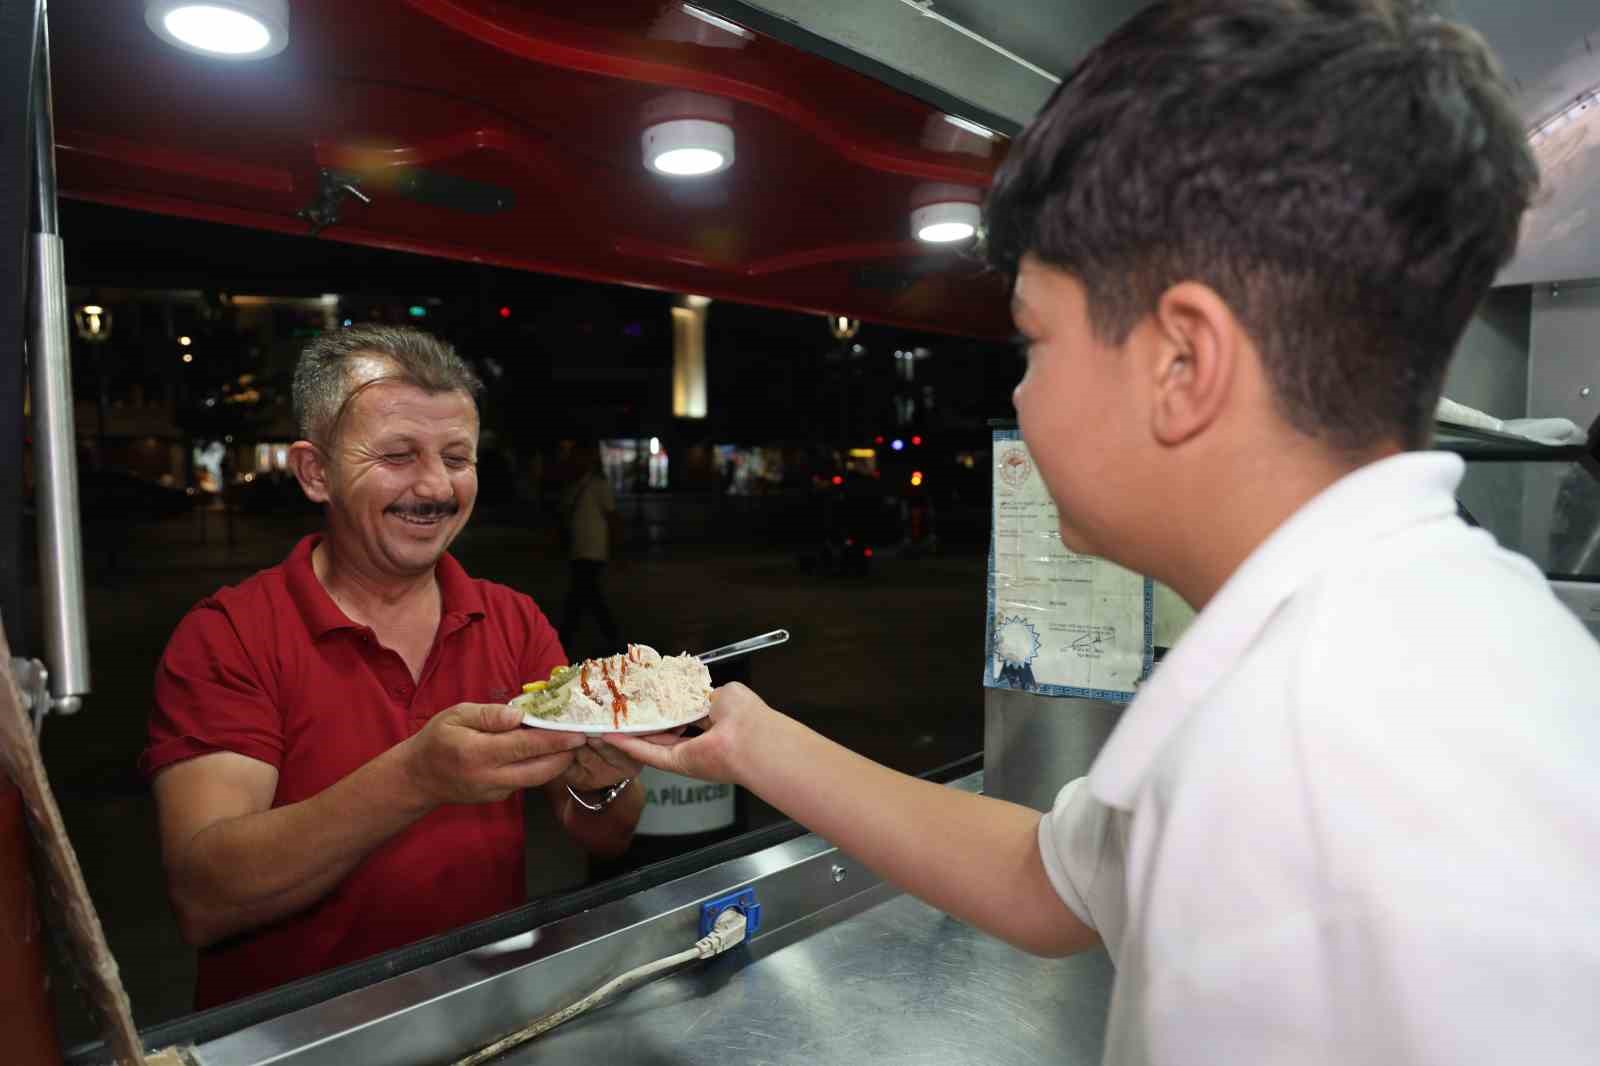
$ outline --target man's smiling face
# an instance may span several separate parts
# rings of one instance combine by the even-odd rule
[[[478,411],[472,397],[461,391],[431,393],[408,383],[370,379],[355,392],[337,425],[325,456],[325,501],[328,507],[329,534],[338,553],[368,571],[408,577],[431,569],[469,519],[477,495],[476,453],[479,431]]]

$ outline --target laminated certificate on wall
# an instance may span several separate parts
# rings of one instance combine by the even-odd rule
[[[1072,553],[1060,542],[1057,513],[1028,451],[1016,430],[994,431],[992,531],[988,585],[987,658],[983,683],[989,687],[1018,689],[1042,694],[1125,702],[1132,698],[1137,682],[1149,674],[1153,658],[1154,592],[1153,581],[1099,558]]]

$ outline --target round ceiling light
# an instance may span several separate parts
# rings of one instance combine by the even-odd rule
[[[722,123],[696,119],[679,119],[648,126],[643,135],[644,164],[653,172],[672,177],[705,176],[717,173],[728,168],[734,161],[734,139],[732,127]]]
[[[171,45],[196,54],[225,59],[262,59],[283,51],[288,42],[288,0],[212,0],[198,4],[191,0],[146,0],[146,25],[158,36]]]
[[[962,202],[943,202],[930,204],[912,212],[912,230],[918,239],[930,243],[952,243],[968,239],[974,236],[981,221],[981,211],[977,204]]]

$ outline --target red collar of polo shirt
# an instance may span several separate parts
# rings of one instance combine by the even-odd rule
[[[340,609],[315,575],[311,555],[324,537],[319,533],[306,536],[299,541],[284,564],[286,584],[314,638],[320,638],[330,632],[343,629],[363,629]],[[443,553],[435,566],[441,597],[441,632],[454,631],[471,620],[484,618],[486,608],[480,589],[450,553]]]

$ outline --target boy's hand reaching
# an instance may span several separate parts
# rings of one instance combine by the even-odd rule
[[[731,683],[713,691],[709,717],[702,733],[692,737],[680,736],[682,730],[643,735],[608,734],[603,738],[606,742],[644,765],[701,780],[741,784],[748,768],[750,745],[762,743],[763,720],[778,714],[758,696],[743,684]]]

